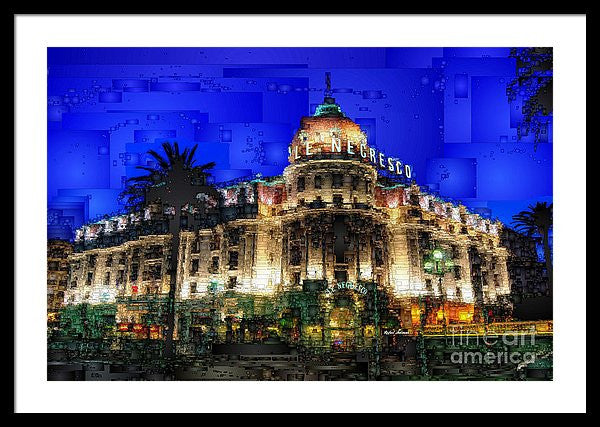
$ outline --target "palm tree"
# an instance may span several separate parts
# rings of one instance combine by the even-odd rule
[[[537,202],[534,206],[530,205],[528,210],[520,212],[513,216],[513,223],[516,230],[530,236],[536,233],[542,236],[542,241],[545,261],[548,274],[550,296],[552,296],[553,286],[551,251],[549,241],[549,234],[553,221],[553,204],[547,205],[547,202]]]
[[[168,304],[167,327],[165,333],[165,357],[170,358],[174,355],[173,340],[175,321],[175,304],[178,256],[179,251],[181,220],[181,208],[185,205],[197,205],[201,202],[195,197],[201,192],[215,195],[216,191],[212,186],[207,186],[206,179],[209,174],[208,170],[215,166],[214,162],[207,163],[200,166],[195,165],[194,156],[198,145],[180,152],[177,142],[172,143],[164,142],[162,146],[166,157],[151,149],[147,152],[156,160],[157,167],[138,166],[137,169],[145,170],[148,174],[130,178],[127,182],[127,186],[120,195],[120,200],[125,201],[126,208],[130,211],[138,212],[150,204],[159,203],[175,207],[175,215],[169,222],[169,232],[172,236],[171,251],[171,262],[168,268],[170,281]]]
[[[175,178],[183,178],[183,180],[190,182],[194,177],[203,179],[203,184],[206,184],[206,177],[210,175],[207,171],[216,165],[212,162],[196,167],[194,157],[198,144],[194,145],[191,149],[187,148],[181,153],[177,142],[171,143],[165,141],[162,145],[166,158],[154,150],[148,150],[148,154],[154,158],[158,167],[138,166],[135,168],[148,172],[147,174],[134,177],[128,179],[125,190],[119,194],[119,200],[125,204],[126,209],[130,212],[139,212],[146,204],[148,192],[153,192],[152,189],[165,185],[167,181],[173,182]]]

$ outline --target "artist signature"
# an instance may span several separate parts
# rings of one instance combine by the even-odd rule
[[[386,329],[382,331],[383,335],[409,335],[410,333],[408,330],[404,329]]]

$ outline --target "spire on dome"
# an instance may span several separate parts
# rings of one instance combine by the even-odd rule
[[[341,110],[340,106],[335,102],[335,98],[332,97],[331,82],[331,73],[326,71],[325,76],[325,80],[326,88],[324,94],[324,99],[323,103],[317,106],[314,116],[345,117]]]
[[[325,73],[326,78],[325,79],[326,87],[324,100],[324,104],[335,104],[335,100],[332,96],[331,83],[331,75],[330,71]]]

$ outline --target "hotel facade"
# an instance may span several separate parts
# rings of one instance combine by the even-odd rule
[[[501,245],[502,224],[469,212],[465,207],[439,198],[422,190],[412,179],[412,167],[371,147],[359,126],[343,114],[338,104],[328,95],[312,117],[304,117],[289,147],[289,163],[281,176],[243,181],[211,191],[199,191],[193,201],[149,200],[144,211],[111,218],[80,228],[75,239],[75,251],[68,255],[68,280],[62,294],[66,308],[82,304],[114,307],[114,333],[161,340],[164,332],[166,303],[171,286],[175,285],[175,335],[180,353],[193,352],[196,344],[208,337],[214,342],[245,342],[269,335],[314,348],[356,349],[373,345],[373,339],[395,329],[413,335],[425,326],[443,328],[484,322],[491,315],[510,317],[510,285],[506,248]],[[174,208],[181,208],[181,229],[178,240],[163,225],[173,220]],[[177,260],[171,260],[173,240],[178,243]],[[209,226],[195,222],[198,217],[212,218]]]

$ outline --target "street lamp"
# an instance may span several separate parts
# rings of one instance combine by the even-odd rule
[[[444,332],[445,335],[447,325],[445,313],[445,294],[442,285],[442,279],[446,273],[453,271],[455,267],[454,263],[441,248],[435,248],[424,261],[424,269],[426,273],[438,276],[438,291],[439,291],[442,304],[442,308]]]

